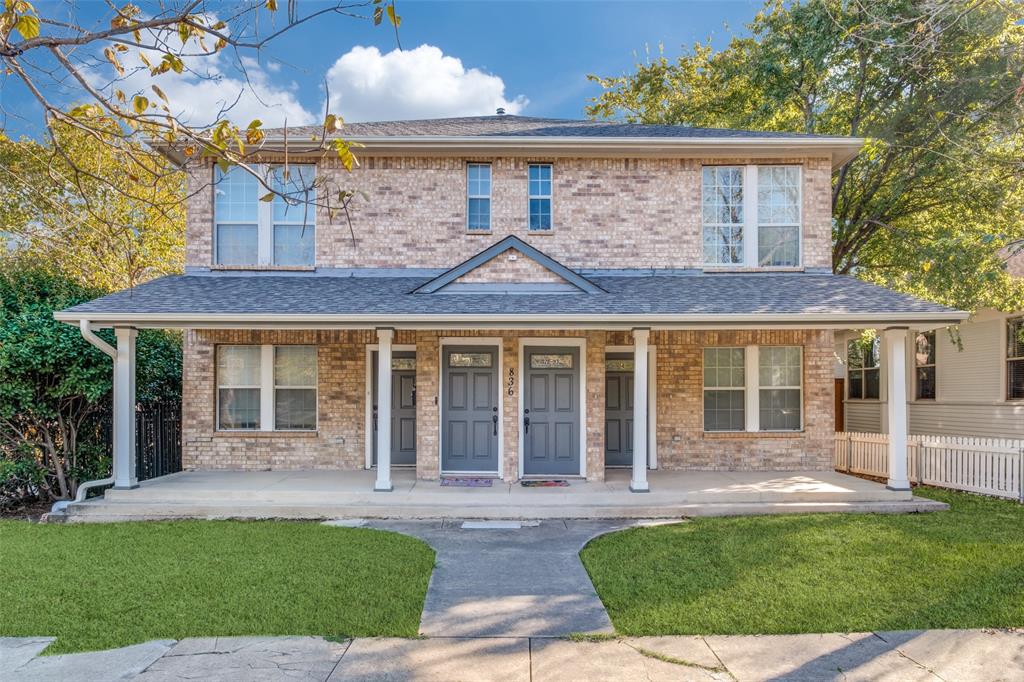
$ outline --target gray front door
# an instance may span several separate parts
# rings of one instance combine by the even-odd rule
[[[632,466],[633,452],[633,414],[634,378],[632,353],[610,353],[606,356],[605,465],[609,467],[623,467]]]
[[[579,401],[580,359],[579,347],[566,347],[529,346],[524,348],[523,397],[524,475],[580,475],[580,408]]]
[[[445,346],[443,355],[442,424],[442,470],[448,472],[498,473],[498,439],[500,433],[498,407],[498,357],[496,348],[484,346]]]
[[[394,351],[392,365],[391,426],[391,465],[396,466],[414,466],[416,461],[416,386],[415,351]],[[377,437],[380,425],[378,417],[378,376],[377,369],[378,355],[375,350],[372,355],[372,395],[373,465],[377,465]]]

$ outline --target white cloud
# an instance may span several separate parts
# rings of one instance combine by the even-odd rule
[[[242,127],[254,119],[260,119],[266,127],[282,126],[287,119],[289,126],[315,123],[315,116],[299,102],[297,83],[274,83],[272,73],[278,69],[267,68],[251,58],[242,58],[242,69],[232,64],[223,52],[210,56],[184,58],[186,69],[181,75],[170,71],[153,77],[134,51],[121,55],[121,61],[127,72],[126,76],[113,83],[108,90],[119,89],[129,96],[142,93],[154,102],[160,103],[150,86],[155,84],[167,95],[171,111],[184,123],[196,127],[209,126],[224,116]],[[88,76],[95,86],[103,86],[110,82],[110,74],[91,69]],[[147,56],[155,66],[162,56],[158,53],[148,52]]]
[[[410,50],[396,50],[383,54],[375,47],[356,46],[340,57],[327,72],[331,112],[340,115],[347,121],[393,120],[494,114],[497,107],[503,107],[510,114],[518,114],[529,102],[522,94],[510,100],[505,98],[505,86],[501,77],[473,68],[466,69],[460,59],[446,55],[437,47],[425,44]]]

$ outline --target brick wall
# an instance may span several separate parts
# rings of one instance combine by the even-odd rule
[[[184,389],[184,466],[188,469],[357,469],[365,466],[366,345],[377,342],[372,331],[191,331],[186,333]],[[654,331],[650,337],[657,354],[657,436],[659,467],[667,469],[758,470],[831,470],[833,332],[825,330],[795,330],[791,331]],[[395,344],[415,344],[417,361],[417,476],[425,480],[439,477],[439,350],[441,338],[495,337],[501,340],[502,364],[499,382],[503,413],[503,478],[514,481],[518,476],[520,370],[518,357],[521,337],[586,338],[587,477],[592,480],[604,479],[604,358],[606,345],[631,345],[630,334],[622,332],[489,331],[398,331]],[[215,431],[214,347],[218,344],[317,344],[319,377],[318,430],[317,434],[219,433]],[[801,345],[804,350],[804,432],[789,434],[703,434],[702,348],[717,345]],[[509,393],[510,371],[514,379]]]
[[[564,279],[528,256],[524,255],[516,249],[511,248],[489,261],[477,267],[454,281],[458,284],[465,283],[565,283]]]
[[[685,159],[655,158],[633,159],[561,158],[553,161],[553,231],[533,234],[526,229],[528,159],[516,158],[368,157],[350,174],[335,160],[322,161],[319,172],[336,185],[366,191],[369,200],[357,199],[351,212],[356,240],[354,244],[344,213],[331,218],[323,211],[317,216],[317,265],[323,267],[409,267],[450,268],[510,233],[523,238],[566,265],[575,268],[674,268],[699,266],[703,259],[699,211],[702,163],[798,163],[803,165],[804,266],[831,267],[831,170],[829,158],[751,159]],[[190,171],[186,263],[192,266],[209,266],[212,261],[212,166],[197,165]],[[492,232],[482,234],[466,233],[465,164],[469,161],[492,162]]]

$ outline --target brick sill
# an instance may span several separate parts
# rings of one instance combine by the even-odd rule
[[[263,265],[210,265],[210,271],[273,271],[296,272],[315,272],[316,266],[285,266]]]
[[[807,434],[803,431],[790,431],[784,432],[772,431],[762,432],[703,432],[702,437],[705,440],[719,440],[742,439],[748,440],[759,439],[797,439],[802,438]]]
[[[236,431],[217,431],[212,434],[214,438],[220,439],[231,438],[267,438],[271,439],[278,438],[319,438],[319,431],[256,431],[238,430]]]

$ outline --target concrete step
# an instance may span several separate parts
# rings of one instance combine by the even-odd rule
[[[679,518],[685,517],[837,512],[852,513],[906,513],[940,511],[949,508],[945,504],[921,498],[883,501],[753,502],[652,504],[645,501],[625,503],[621,500],[613,504],[577,504],[563,499],[557,504],[452,504],[397,504],[393,502],[312,504],[274,503],[250,504],[221,501],[196,503],[147,502],[143,504],[123,501],[98,500],[70,505],[64,515],[52,515],[47,521],[89,522],[199,518],[234,518],[243,519],[276,518],[307,519],[349,518],[434,519],[449,518],[508,519]]]

